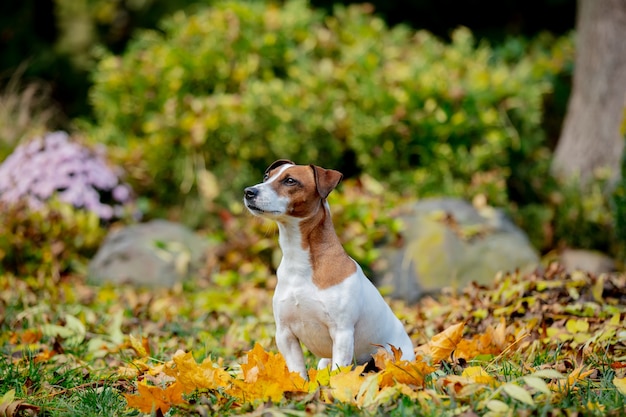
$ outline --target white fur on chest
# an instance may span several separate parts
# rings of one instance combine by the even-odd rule
[[[332,341],[327,325],[329,313],[325,307],[324,296],[312,281],[313,271],[309,251],[302,250],[297,223],[293,225],[280,225],[280,245],[283,252],[283,257],[277,271],[278,282],[273,299],[273,307],[275,319],[278,327],[284,329],[288,329],[317,356],[328,357],[332,355]]]

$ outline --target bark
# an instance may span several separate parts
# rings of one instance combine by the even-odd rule
[[[572,93],[568,104],[568,108],[552,165],[553,174],[564,179],[578,178],[582,184],[589,181],[599,168],[609,168],[612,179],[617,179],[620,173],[622,154],[624,150],[624,139],[620,133],[620,129],[626,104],[626,0],[578,0],[576,30],[576,53]]]

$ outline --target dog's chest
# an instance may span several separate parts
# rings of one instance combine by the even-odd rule
[[[289,287],[283,289],[279,284],[274,295],[274,314],[277,322],[282,328],[287,328],[316,355],[322,357],[330,357],[332,353],[332,340],[330,334],[329,324],[332,323],[332,313],[315,287],[311,285],[300,288]]]
[[[327,314],[324,304],[324,297],[320,290],[312,282],[312,271],[311,267],[308,263],[296,262],[291,262],[287,259],[283,258],[277,272],[278,278],[278,284],[275,291],[273,304],[277,318],[284,322],[293,323],[304,322],[321,321],[326,322]]]

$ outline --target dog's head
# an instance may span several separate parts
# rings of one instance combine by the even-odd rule
[[[291,161],[282,159],[274,162],[266,169],[262,183],[244,189],[244,202],[249,211],[255,215],[277,219],[283,216],[287,216],[299,218],[305,218],[314,213],[321,205],[330,193],[339,183],[343,176],[339,171],[329,169],[325,169],[315,165],[297,165]]]

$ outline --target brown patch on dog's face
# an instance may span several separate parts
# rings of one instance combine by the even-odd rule
[[[285,198],[289,201],[286,212],[287,215],[300,218],[308,217],[316,212],[321,203],[322,198],[317,191],[317,187],[313,170],[308,166],[298,166],[294,165],[284,169],[275,179],[272,175],[273,171],[277,169],[277,166],[268,172],[268,180],[275,193],[280,197]]]

